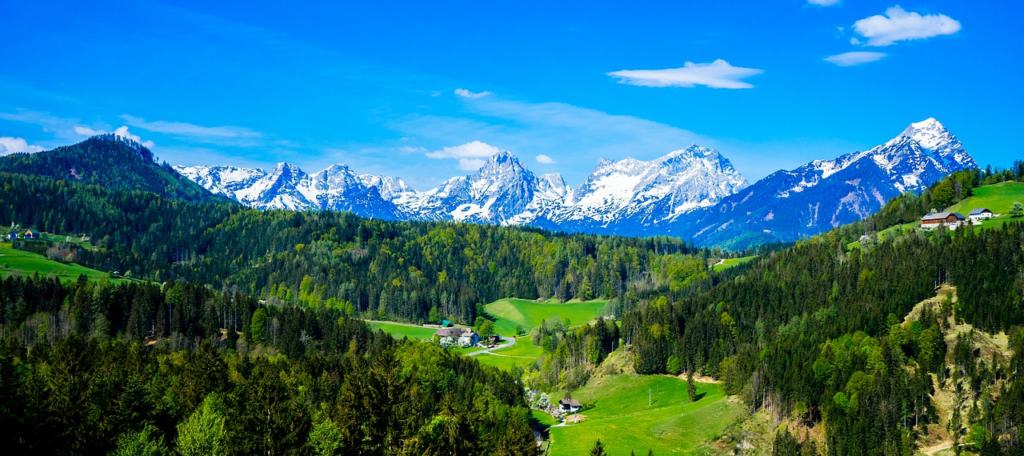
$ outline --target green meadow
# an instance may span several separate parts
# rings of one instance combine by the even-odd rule
[[[368,321],[367,323],[373,330],[381,330],[390,335],[398,339],[405,338],[412,340],[427,340],[431,339],[437,330],[434,328],[429,328],[410,324],[376,321]]]
[[[0,276],[7,277],[14,275],[32,275],[37,273],[43,276],[54,276],[66,281],[77,280],[80,275],[84,275],[91,280],[109,279],[111,276],[107,273],[72,263],[64,263],[48,259],[44,256],[36,253],[13,249],[9,243],[0,243]]]
[[[966,216],[972,210],[978,208],[988,208],[996,214],[1008,215],[1015,201],[1024,203],[1024,183],[1018,182],[1004,182],[997,184],[982,186],[974,189],[970,197],[950,207],[948,211],[960,212]]]
[[[533,328],[537,327],[544,321],[554,318],[561,320],[568,319],[572,325],[580,325],[588,322],[600,316],[607,302],[606,300],[577,301],[559,302],[551,300],[545,301],[540,301],[512,298],[505,298],[493,302],[485,306],[486,313],[494,318],[497,333],[506,336],[515,336],[517,327],[521,326],[528,332]]]
[[[596,379],[571,395],[583,404],[584,408],[580,413],[586,418],[581,423],[549,428],[551,441],[550,456],[587,454],[597,438],[601,440],[610,455],[626,455],[635,450],[637,454],[645,454],[651,450],[657,455],[694,453],[707,442],[717,437],[744,413],[742,405],[729,399],[718,384],[697,383],[697,391],[704,396],[694,403],[688,400],[686,381],[670,376],[644,376],[632,374],[621,374]]]
[[[494,350],[488,353],[482,353],[475,358],[482,364],[493,366],[505,370],[512,370],[517,367],[524,369],[534,363],[540,356],[543,352],[542,348],[533,344],[530,336],[517,337],[517,343],[511,347]]]
[[[753,256],[749,256],[733,258],[728,258],[724,259],[720,262],[712,266],[712,272],[719,272],[738,266],[748,263],[752,261],[758,257],[755,255]]]

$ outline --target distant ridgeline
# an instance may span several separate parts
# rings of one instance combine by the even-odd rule
[[[503,297],[585,299],[596,297],[619,298],[638,290],[689,286],[691,277],[707,276],[706,252],[694,250],[681,241],[668,238],[631,239],[585,235],[552,234],[533,229],[439,222],[390,222],[362,219],[349,213],[246,210],[234,203],[193,203],[139,191],[115,191],[42,177],[0,173],[0,224],[16,223],[51,232],[88,234],[97,249],[80,253],[79,262],[102,270],[128,272],[134,277],[163,281],[178,279],[210,284],[216,287],[231,286],[284,303],[341,308],[353,313],[424,322],[431,312],[472,323],[478,313],[477,305]]]

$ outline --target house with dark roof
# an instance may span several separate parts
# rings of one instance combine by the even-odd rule
[[[992,218],[994,215],[992,211],[987,208],[975,208],[968,214],[968,218],[973,222],[978,222]]]
[[[581,403],[575,399],[569,397],[559,400],[559,410],[563,413],[577,413],[582,407]]]
[[[962,214],[955,212],[937,212],[928,214],[920,219],[920,227],[926,229],[935,229],[939,227],[944,226],[949,229],[954,230],[964,223],[965,218]]]

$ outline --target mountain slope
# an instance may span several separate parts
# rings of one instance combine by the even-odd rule
[[[714,149],[695,145],[686,149],[674,151],[655,160],[643,161],[629,158],[615,162],[602,160],[575,193],[573,204],[555,215],[550,221],[565,229],[576,231],[608,231],[629,234],[643,234],[648,231],[658,231],[657,226],[671,221],[690,211],[715,204],[722,198],[732,194],[746,186],[746,181],[727,159]]]
[[[312,210],[349,211],[364,217],[394,220],[404,217],[390,200],[382,196],[382,191],[390,196],[401,194],[408,187],[400,179],[367,175],[356,175],[345,165],[333,165],[313,175],[307,174],[296,165],[285,163],[280,163],[271,171],[255,168],[241,168],[226,166],[205,166],[175,167],[178,172],[213,192],[236,200],[245,205],[261,209]]]
[[[904,192],[923,190],[949,173],[978,166],[959,141],[934,118],[910,125],[898,136],[883,144],[865,151],[848,154],[832,160],[817,160],[793,170],[776,172],[747,188],[722,200],[718,205],[696,211],[672,226],[670,232],[690,238],[700,245],[715,245],[742,247],[768,242],[789,242],[864,218],[880,209],[887,201]]]
[[[89,138],[79,143],[42,152],[28,154],[22,153],[0,157],[0,171],[13,173],[34,175],[98,185],[115,190],[139,190],[151,192],[169,198],[198,202],[227,200],[214,194],[192,181],[182,176],[166,165],[161,165],[155,162],[151,151],[134,141],[112,134],[107,134]]]
[[[514,156],[506,151],[493,155],[475,174],[450,179],[437,188],[422,193],[408,194],[396,201],[405,213],[415,218],[501,224],[527,224],[543,214],[560,209],[567,203],[571,195],[568,187],[560,176],[555,174],[538,177],[529,170]]]

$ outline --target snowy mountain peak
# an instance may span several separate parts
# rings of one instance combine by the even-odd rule
[[[919,143],[922,147],[932,150],[937,150],[957,140],[942,124],[934,118],[929,118],[922,121],[913,123],[904,130],[900,136],[912,139]]]

